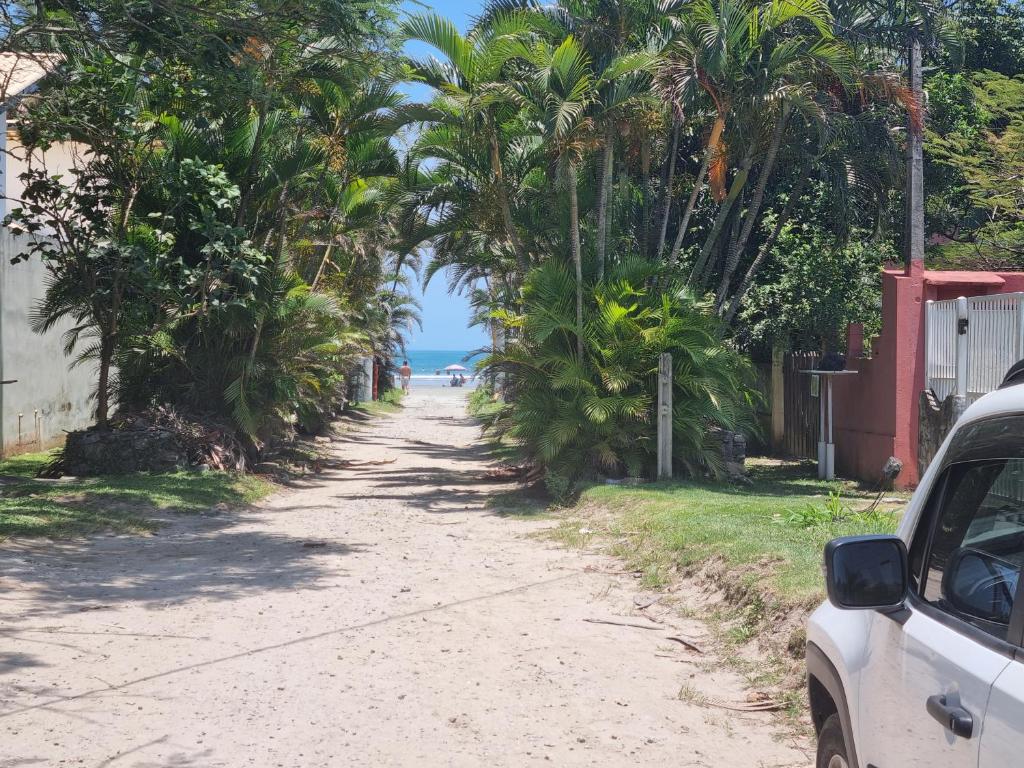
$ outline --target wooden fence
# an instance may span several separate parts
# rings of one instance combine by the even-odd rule
[[[816,352],[790,352],[785,354],[783,361],[784,399],[784,435],[781,453],[795,458],[816,459],[820,415],[818,398],[811,395],[811,376],[800,372],[814,368],[821,355]]]

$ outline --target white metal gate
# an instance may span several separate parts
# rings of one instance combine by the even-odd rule
[[[952,394],[963,396],[969,402],[998,388],[1009,368],[1024,357],[1024,293],[1008,293],[985,296],[926,302],[926,384],[940,401]]]

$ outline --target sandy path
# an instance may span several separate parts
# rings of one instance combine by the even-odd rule
[[[12,542],[0,551],[0,766],[533,766],[710,766],[734,768],[808,765],[808,757],[780,738],[769,716],[731,713],[678,699],[683,684],[719,692],[722,698],[743,698],[737,678],[664,639],[666,632],[584,622],[585,618],[623,618],[631,614],[637,585],[631,578],[584,570],[588,564],[607,570],[611,562],[553,547],[526,535],[549,523],[504,519],[487,512],[484,501],[495,485],[477,485],[483,466],[475,449],[477,429],[464,415],[461,393],[441,390],[412,395],[400,416],[376,420],[335,445],[340,456],[357,460],[396,459],[392,464],[332,471],[246,511],[175,519],[155,537],[108,536],[72,543]],[[680,630],[696,637],[701,625],[678,619]]]

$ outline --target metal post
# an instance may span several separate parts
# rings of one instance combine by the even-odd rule
[[[935,351],[932,346],[935,342],[933,324],[935,322],[934,315],[934,300],[927,300],[925,304],[924,344],[925,352],[925,368],[924,373],[926,390],[932,386],[932,376],[934,369],[934,363]]]
[[[958,297],[956,303],[957,321],[956,325],[955,348],[956,365],[954,391],[954,410],[957,417],[966,409],[968,392],[969,339],[968,332],[969,314],[968,299],[964,297]]]
[[[658,479],[670,479],[673,473],[672,460],[672,358],[670,353],[662,353],[659,358],[658,387],[658,431],[658,464],[657,473]]]

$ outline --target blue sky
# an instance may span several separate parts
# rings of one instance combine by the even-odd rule
[[[470,312],[466,298],[461,296],[448,294],[444,273],[435,276],[419,299],[422,304],[423,329],[414,331],[409,345],[411,349],[433,349],[466,350],[478,348],[490,343],[483,329],[466,327]],[[403,10],[410,14],[433,12],[451,18],[464,33],[472,17],[481,11],[480,0],[443,0],[433,3],[417,3],[406,0],[402,5]],[[406,47],[408,54],[416,56],[425,56],[435,54],[434,50],[427,45],[410,43]],[[426,98],[428,91],[425,87],[405,86],[404,90],[414,99]]]

